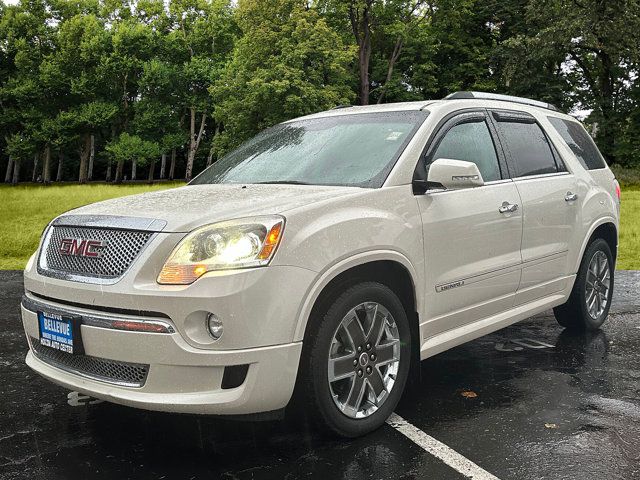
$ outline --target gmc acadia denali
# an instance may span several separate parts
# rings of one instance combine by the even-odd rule
[[[32,369],[59,385],[97,398],[144,409],[205,414],[230,415],[280,412],[294,399],[327,430],[343,436],[360,436],[380,426],[396,407],[413,363],[551,308],[562,327],[595,330],[606,320],[612,296],[620,210],[620,187],[588,134],[576,120],[547,104],[521,98],[460,91],[443,100],[341,108],[285,122],[259,134],[205,170],[186,187],[99,202],[58,216],[47,226],[38,249],[26,266],[22,318],[30,349],[25,360]]]

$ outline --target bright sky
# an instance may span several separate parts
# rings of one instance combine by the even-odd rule
[[[13,5],[17,4],[19,0],[0,0],[0,2],[2,2],[8,5]]]

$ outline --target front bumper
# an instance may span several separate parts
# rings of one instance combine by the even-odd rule
[[[24,273],[26,296],[45,304],[40,310],[53,311],[63,309],[71,314],[83,317],[81,332],[85,355],[106,363],[120,362],[144,365],[148,370],[142,386],[123,385],[85,376],[63,368],[31,349],[26,360],[28,365],[43,376],[67,388],[109,401],[152,410],[214,414],[245,414],[272,411],[286,406],[293,393],[302,345],[295,335],[301,308],[317,274],[304,268],[285,266],[210,272],[188,286],[157,285],[156,278],[164,260],[183,234],[159,233],[150,248],[145,249],[122,278],[114,284],[99,285],[48,277],[38,274],[33,256]],[[164,322],[171,326],[171,333],[143,333],[105,328],[97,325],[104,316],[118,316],[123,320]],[[36,307],[21,308],[24,328],[29,342],[39,337]],[[225,366],[248,366],[242,385],[223,389]],[[206,322],[208,311],[213,313],[225,323],[223,336],[215,342],[208,332]]]
[[[183,340],[179,333],[165,334],[121,331],[92,326],[82,325],[81,330],[85,353],[89,357],[99,359],[111,359],[127,363],[148,365],[148,374],[142,386],[135,388],[120,385],[70,372],[34,352],[33,345],[26,358],[27,365],[46,378],[64,387],[107,401],[150,410],[205,414],[245,414],[277,410],[286,406],[293,392],[302,345],[300,342],[238,350],[211,351],[192,347]],[[233,388],[222,388],[225,366],[249,365],[243,383]],[[38,338],[38,322],[36,313],[22,306],[22,316],[25,332],[30,342]],[[81,309],[78,314],[88,313]]]

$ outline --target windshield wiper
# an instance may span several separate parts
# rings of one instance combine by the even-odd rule
[[[294,180],[281,180],[279,181],[273,181],[255,182],[258,184],[282,184],[301,185],[311,185],[310,183]]]

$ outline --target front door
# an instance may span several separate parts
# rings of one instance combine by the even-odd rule
[[[425,156],[426,167],[438,157],[476,162],[485,182],[484,186],[454,190],[434,189],[416,197],[421,211],[424,235],[427,290],[421,328],[423,340],[471,322],[483,319],[507,310],[513,306],[515,292],[520,281],[521,265],[522,216],[517,188],[509,177],[502,152],[495,144],[495,131],[484,110],[460,114],[448,120],[440,129]]]

